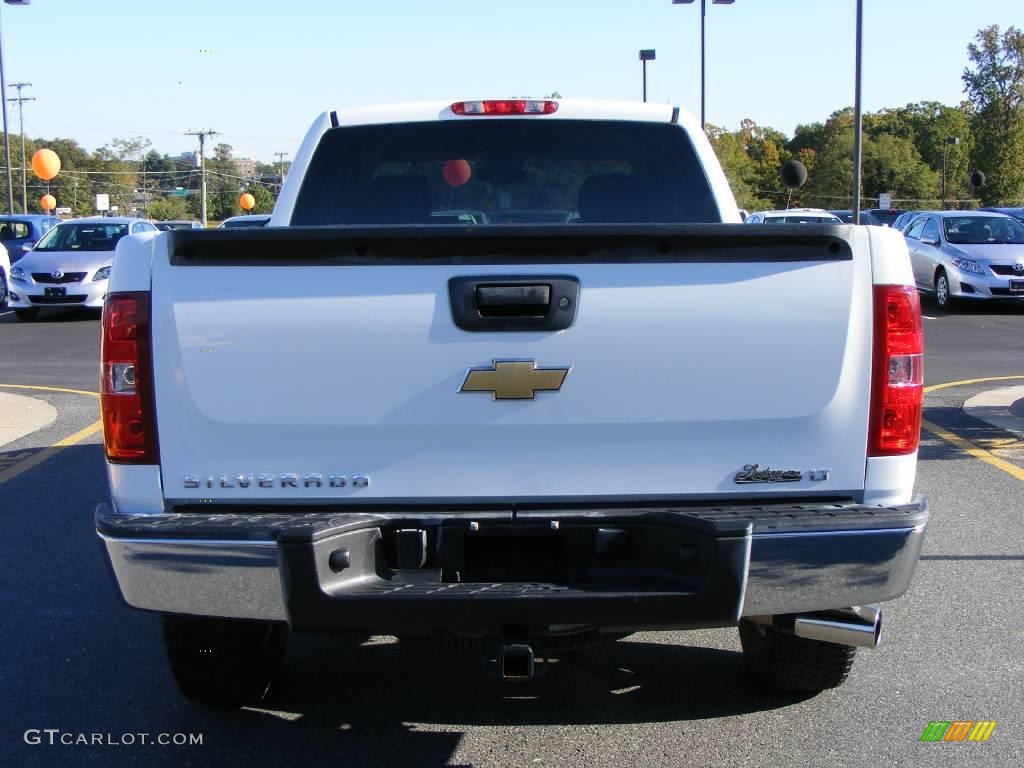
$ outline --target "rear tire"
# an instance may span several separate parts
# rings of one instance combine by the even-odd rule
[[[952,296],[948,277],[944,270],[940,268],[936,273],[934,283],[936,305],[941,309],[945,311],[949,311],[953,308],[955,299]]]
[[[14,309],[16,317],[19,321],[29,321],[33,320],[38,316],[40,311],[39,308],[31,308],[27,309]]]
[[[746,669],[749,676],[762,687],[774,693],[818,692],[841,685],[847,679],[855,657],[856,647],[831,643],[803,638],[745,620],[740,620],[739,631]]]
[[[0,309],[6,309],[8,302],[9,291],[7,283],[6,277],[2,271],[0,271]]]
[[[282,669],[286,651],[288,631],[287,625],[279,623],[191,617],[163,616],[162,620],[166,654],[177,686],[183,695],[193,700],[218,707],[237,707],[258,702],[266,696]]]

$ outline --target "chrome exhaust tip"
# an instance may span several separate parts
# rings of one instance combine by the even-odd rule
[[[792,631],[794,635],[809,639],[845,645],[868,648],[876,648],[881,638],[882,613],[879,605],[869,605],[809,614],[799,614],[794,617]]]

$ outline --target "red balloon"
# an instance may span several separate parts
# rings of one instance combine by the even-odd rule
[[[468,182],[472,174],[472,170],[470,164],[463,159],[445,161],[442,172],[443,177],[448,184],[453,187],[461,186]]]

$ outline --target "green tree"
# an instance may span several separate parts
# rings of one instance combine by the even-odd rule
[[[215,146],[212,159],[207,159],[208,219],[219,220],[241,213],[239,198],[243,187],[233,160],[233,148],[224,142]]]
[[[253,184],[247,190],[255,199],[255,203],[250,213],[263,213],[267,214],[271,213],[276,201],[276,196],[265,186],[261,184]]]
[[[162,197],[151,201],[148,206],[148,217],[158,221],[179,220],[189,218],[186,202],[183,198],[175,197]]]
[[[986,175],[986,183],[979,193],[985,204],[1020,204],[1024,199],[1024,33],[1012,26],[1001,34],[998,24],[979,30],[975,43],[968,44],[968,54],[971,64],[961,76],[973,110],[973,126],[976,143],[972,160]]]
[[[722,128],[709,124],[706,129],[710,141],[729,183],[738,206],[748,210],[760,208],[760,200],[757,194],[757,170],[755,164],[748,155],[739,133],[731,133]]]

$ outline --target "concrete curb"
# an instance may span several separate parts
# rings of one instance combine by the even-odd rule
[[[1024,440],[1024,386],[1014,386],[983,392],[969,399],[963,404],[963,411],[968,415],[1014,434]]]
[[[12,442],[54,422],[58,414],[56,409],[48,403],[36,398],[12,394],[0,391],[0,447]]]

